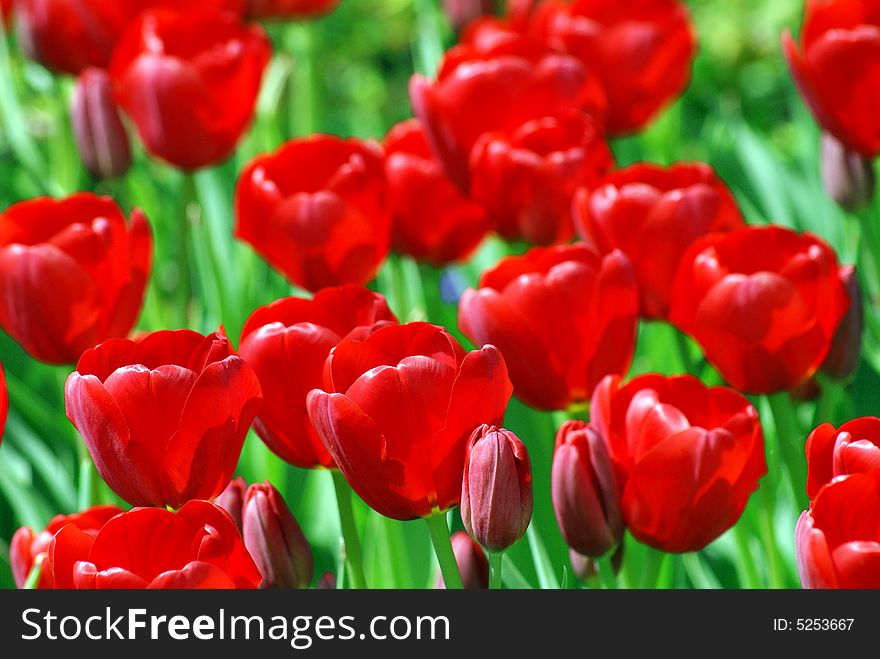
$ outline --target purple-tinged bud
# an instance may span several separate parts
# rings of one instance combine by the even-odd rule
[[[243,478],[237,477],[229,483],[222,493],[215,498],[213,503],[222,508],[231,515],[236,524],[241,534],[242,530],[242,510],[247,489],[247,485]]]
[[[829,351],[821,367],[822,372],[833,378],[843,380],[847,379],[855,373],[859,363],[861,347],[861,340],[864,323],[864,314],[861,295],[861,291],[855,266],[850,265],[840,268],[840,277],[850,300],[850,306],[840,323],[833,337]]]
[[[328,589],[333,590],[337,589],[337,581],[335,575],[329,571],[322,574],[318,581],[316,589]]]
[[[558,525],[568,545],[580,554],[590,557],[601,557],[619,544],[623,536],[624,526],[621,512],[620,495],[609,453],[603,439],[592,427],[582,421],[569,421],[562,425],[557,432],[551,475],[551,494]]]
[[[451,543],[463,584],[465,589],[488,589],[489,583],[489,574],[490,570],[487,556],[482,548],[466,532],[458,531],[451,535]],[[437,589],[444,589],[445,585],[442,578],[442,574],[438,574],[436,585]]]
[[[875,188],[875,178],[872,161],[849,149],[829,133],[823,132],[821,140],[821,175],[824,186],[830,197],[845,210],[856,213],[873,199]]]
[[[569,551],[569,557],[574,573],[581,582],[600,577],[596,560],[587,556],[582,555],[570,548]],[[615,573],[619,573],[622,566],[624,544],[622,542],[611,557],[611,564]]]
[[[101,179],[112,178],[124,175],[131,166],[132,158],[128,135],[123,124],[113,97],[112,85],[109,75],[104,69],[88,68],[81,73],[76,81],[71,104],[71,116],[75,140],[82,162],[93,175]]]
[[[493,14],[494,10],[494,0],[442,0],[442,7],[445,14],[452,25],[456,30],[460,30],[472,21],[480,17]]]
[[[310,547],[297,522],[278,491],[268,481],[261,484],[253,484],[247,490],[243,510],[243,537],[245,545],[253,558],[263,577],[261,588],[292,589],[309,587],[314,571],[314,558]]]
[[[525,446],[513,432],[484,424],[473,432],[467,444],[461,496],[461,517],[469,535],[489,551],[504,551],[523,536],[531,519],[533,503],[531,467],[529,456]]]

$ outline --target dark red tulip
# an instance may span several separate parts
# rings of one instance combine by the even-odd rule
[[[366,503],[385,516],[403,520],[428,516],[451,508],[460,502],[466,445],[473,429],[483,423],[500,425],[512,391],[505,363],[499,351],[492,345],[467,353],[445,329],[425,323],[386,326],[365,338],[351,336],[338,344],[327,359],[325,390],[313,390],[308,397],[309,414],[314,427],[349,483]]]
[[[306,399],[310,390],[322,387],[324,363],[332,348],[353,330],[396,321],[383,296],[356,285],[350,284],[339,287],[323,289],[311,299],[288,297],[256,310],[245,323],[240,344],[240,354],[254,370],[261,384],[264,402],[254,426],[256,432],[272,451],[289,463],[303,468],[334,467],[334,462],[309,420]]]
[[[64,387],[68,417],[83,437],[100,475],[115,493],[133,505],[145,505],[177,508],[191,499],[213,499],[228,485],[238,460],[246,434],[261,403],[260,386],[252,369],[233,352],[227,338],[220,331],[204,336],[190,330],[166,330],[147,334],[138,340],[112,339],[84,353]]]
[[[600,78],[608,99],[607,130],[614,135],[631,133],[641,130],[667,105],[677,98],[686,88],[690,80],[692,63],[696,53],[696,37],[686,4],[678,0],[577,0],[572,3],[552,1],[541,4],[530,20],[529,28],[552,50],[574,56],[584,63],[588,69]]]
[[[540,409],[565,409],[573,404],[588,401],[595,386],[604,375],[627,373],[634,351],[638,319],[638,295],[633,272],[626,257],[618,251],[601,258],[584,243],[572,245],[532,249],[522,256],[508,256],[481,276],[478,290],[468,289],[462,296],[459,307],[459,326],[464,334],[479,345],[489,343],[496,345],[505,356],[517,396],[527,404]]]
[[[95,533],[82,530],[73,524],[68,524],[57,532],[49,547],[49,562],[55,589],[252,589],[259,586],[262,577],[248,552],[231,517],[222,509],[207,501],[194,500],[188,502],[176,513],[160,508],[136,508],[113,518]]]
[[[240,532],[243,526],[242,511],[245,496],[248,488],[247,484],[242,477],[237,477],[231,481],[223,491],[213,501],[213,503],[228,512],[235,522]]]
[[[236,192],[236,236],[252,245],[266,260],[295,284],[311,291],[347,283],[366,284],[374,277],[389,252],[391,219],[386,199],[382,148],[370,141],[318,135],[289,141],[274,153],[258,156],[245,168],[238,181]]]
[[[618,249],[627,255],[635,270],[640,292],[642,317],[653,319],[665,319],[668,313],[671,291],[677,267],[688,246],[698,238],[710,233],[728,231],[745,225],[733,196],[709,165],[701,163],[679,163],[666,168],[651,164],[640,163],[611,173],[591,188],[579,190],[574,203],[574,223],[582,238],[595,244],[602,254]]]
[[[259,19],[291,20],[316,18],[331,12],[338,6],[340,0],[247,0],[247,15],[252,18]]]
[[[799,46],[787,31],[783,34],[782,45],[793,77],[805,101],[820,126],[851,149],[870,159],[880,153],[880,115],[875,111],[880,99],[880,7],[872,0],[807,0]]]
[[[880,470],[876,469],[868,473],[853,475],[825,487],[814,500],[810,509],[802,513],[797,525],[795,534],[798,569],[802,587],[814,589],[880,589]]]
[[[824,187],[829,196],[843,209],[853,213],[861,211],[873,200],[876,184],[873,160],[849,149],[832,135],[823,131],[821,139],[820,171]]]
[[[586,109],[601,117],[604,106],[604,96],[597,82],[575,58],[548,53],[536,58],[517,46],[512,53],[482,52],[475,47],[464,45],[448,52],[434,83],[417,74],[410,81],[410,98],[415,113],[421,122],[432,151],[443,165],[449,178],[463,191],[469,190],[470,173],[469,166],[473,147],[486,133],[498,133],[509,137],[526,124],[549,117],[564,115],[575,109]]]
[[[603,438],[589,425],[582,421],[567,421],[557,431],[552,467],[551,484],[553,504],[558,525],[568,545],[579,555],[595,558],[601,557],[621,543],[624,530],[620,499],[621,495],[608,449]]]
[[[142,212],[135,209],[128,224],[121,210],[111,198],[80,193],[64,199],[39,198],[15,204],[0,214],[0,326],[34,357],[49,363],[74,363],[83,351],[108,338],[125,336],[132,328],[140,312],[144,291],[151,270],[152,240],[149,226]]]
[[[132,156],[127,133],[123,125],[113,97],[112,85],[109,75],[105,70],[96,68],[87,68],[79,75],[73,93],[71,109],[71,118],[74,135],[81,160],[93,175],[99,178],[112,178],[124,175],[132,164]]]
[[[543,245],[570,241],[574,234],[571,199],[576,189],[581,186],[592,186],[614,165],[614,159],[601,131],[590,117],[577,110],[554,117],[545,117],[525,123],[509,134],[487,132],[473,145],[470,162],[471,195],[489,210],[497,232],[507,239],[522,239],[532,244]]]
[[[76,75],[89,66],[108,68],[114,48],[123,32],[144,10],[157,7],[180,8],[179,0],[13,0],[16,7],[15,18],[22,47],[29,57],[56,71]],[[243,0],[187,0],[187,8],[207,8],[230,12],[239,17],[243,10]],[[4,0],[4,8],[14,3]]]
[[[847,422],[836,428],[829,423],[824,423],[813,430],[806,440],[806,452],[808,469],[807,494],[812,499],[817,497],[822,487],[838,478],[852,474],[867,472],[880,468],[880,419],[873,417],[861,417]]]
[[[82,512],[69,515],[57,515],[52,518],[43,531],[36,533],[29,527],[20,527],[13,536],[10,546],[10,560],[13,577],[18,588],[23,588],[37,559],[42,554],[47,559],[51,543],[56,533],[67,525],[72,525],[81,532],[92,537],[112,518],[124,511],[120,507],[108,505],[93,506]],[[44,561],[37,587],[41,589],[54,589],[54,577],[51,565]]]
[[[692,376],[664,377],[656,373],[636,377],[623,386],[618,376],[610,376],[601,382],[594,393],[590,413],[592,424],[608,445],[622,491],[622,510],[625,523],[637,540],[663,551],[678,552],[698,551],[735,524],[766,471],[763,436],[757,412],[743,395],[723,387],[708,387]]]
[[[525,533],[531,520],[533,503],[531,463],[526,447],[518,437],[510,431],[483,424],[474,430],[467,444],[461,493],[461,517],[468,534],[489,551],[496,552],[504,551],[520,539]]]
[[[455,29],[459,30],[475,19],[493,13],[495,4],[494,0],[442,0],[442,9],[447,18]]]
[[[116,100],[133,121],[148,152],[182,169],[192,170],[220,163],[229,157],[252,120],[264,70],[271,56],[271,44],[260,26],[242,26],[235,14],[206,9],[195,9],[182,12],[164,9],[144,12],[125,32],[113,53],[110,72],[117,89]]]
[[[442,167],[433,156],[418,120],[412,119],[397,124],[385,138],[385,172],[388,185],[388,200],[393,212],[392,241],[396,251],[439,267],[467,259],[488,232],[490,226],[486,210],[482,205],[465,196],[446,176]]]
[[[811,377],[826,358],[833,338],[850,304],[842,277],[844,273],[832,248],[818,237],[777,226],[741,228],[729,233],[708,236],[695,242],[684,255],[674,283],[669,320],[680,329],[693,337],[701,346],[707,359],[734,388],[750,393],[770,393],[791,389]]]
[[[11,25],[10,20],[12,18],[13,0],[0,0],[0,15],[2,15],[4,26],[4,31],[9,33]]]
[[[489,565],[488,558],[482,547],[464,531],[456,531],[450,536],[453,551],[462,581],[465,589],[489,589]],[[446,588],[441,575],[437,575],[437,588]]]
[[[310,547],[299,525],[276,488],[267,482],[252,485],[248,488],[244,503],[242,536],[246,547],[263,577],[260,587],[264,589],[289,589],[306,588],[311,582],[314,572],[314,558]]]
[[[862,335],[864,327],[864,313],[860,286],[855,266],[849,265],[843,265],[840,270],[840,276],[849,298],[850,304],[833,337],[829,351],[821,367],[822,372],[831,377],[843,380],[850,378],[857,370],[860,359]]]

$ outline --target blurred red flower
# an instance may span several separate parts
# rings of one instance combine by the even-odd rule
[[[74,524],[68,524],[57,532],[49,547],[49,564],[55,589],[252,589],[260,586],[261,576],[232,519],[227,512],[207,501],[195,500],[186,503],[176,513],[160,508],[137,508],[114,517],[96,531],[83,531]]]
[[[302,468],[335,467],[334,462],[309,420],[306,399],[309,391],[322,386],[324,363],[332,348],[355,329],[396,322],[383,296],[356,285],[350,284],[339,287],[323,289],[311,299],[292,297],[281,299],[254,311],[245,323],[240,344],[240,354],[254,370],[260,382],[265,401],[254,424],[254,429],[272,451],[289,463]]]
[[[0,326],[35,358],[51,363],[73,363],[87,349],[108,338],[126,336],[139,315],[152,260],[152,239],[146,217],[136,208],[128,224],[121,210],[112,199],[87,193],[80,193],[63,199],[38,198],[13,205],[0,214]]]
[[[532,249],[522,256],[508,256],[481,275],[478,290],[469,289],[463,294],[459,306],[459,327],[475,344],[493,343],[505,357],[517,397],[527,404],[540,409],[565,409],[575,403],[588,401],[596,384],[607,374],[626,374],[634,352],[638,320],[638,295],[634,274],[626,257],[619,251],[600,258],[588,245],[580,244]]]
[[[189,330],[151,332],[138,340],[112,339],[84,353],[65,386],[67,417],[81,433],[98,470],[111,489],[130,504],[177,508],[190,499],[211,499],[220,494],[231,480],[246,435],[261,403],[260,386],[252,369],[233,350],[222,330],[205,336]]]
[[[783,34],[782,44],[793,78],[817,122],[849,148],[871,159],[880,152],[880,114],[876,110],[880,100],[880,6],[873,0],[807,0],[800,45],[796,44],[788,31]]]
[[[113,97],[112,82],[106,70],[91,67],[83,70],[77,79],[72,98],[70,112],[73,131],[78,152],[83,163],[93,176],[100,178],[111,178],[124,175],[133,163],[129,139]]]
[[[668,313],[671,291],[677,267],[688,246],[698,238],[710,233],[727,231],[745,226],[733,195],[708,165],[701,163],[679,163],[666,168],[648,163],[640,163],[611,173],[592,187],[579,190],[574,200],[574,222],[580,236],[596,245],[602,254],[618,249],[625,253],[633,265],[638,282],[641,302],[641,316],[650,319],[665,319]]]
[[[825,359],[836,331],[850,304],[848,293],[843,281],[845,273],[831,247],[818,237],[777,226],[740,228],[729,233],[708,236],[693,243],[683,257],[674,283],[669,318],[678,328],[692,336],[701,346],[707,359],[734,388],[750,393],[768,393],[792,389],[812,376]]]
[[[220,163],[229,157],[252,119],[264,71],[271,55],[271,44],[260,26],[243,26],[234,14],[201,8],[181,12],[165,9],[145,11],[124,33],[113,53],[110,73],[116,85],[118,103],[132,119],[145,146],[152,154],[184,170],[192,170]]]
[[[455,261],[465,260],[475,249],[489,229],[489,221],[484,207],[466,196],[449,180],[431,152],[418,119],[411,119],[395,125],[385,138],[385,172],[388,185],[389,203],[393,212],[392,241],[395,250],[419,260],[441,267]]]
[[[872,417],[862,417],[848,421],[836,429],[831,423],[823,423],[812,431],[806,441],[806,452],[808,468],[807,493],[812,500],[816,497],[823,486],[842,476],[870,471],[880,468],[880,418]]]
[[[637,540],[663,551],[678,552],[698,551],[726,531],[738,520],[759,480],[766,472],[763,435],[757,412],[743,395],[723,387],[708,387],[692,376],[664,377],[656,373],[635,377],[624,386],[618,376],[608,376],[595,389],[590,412],[591,422],[609,447],[622,491],[622,507],[625,523]]]
[[[822,489],[808,510],[803,512],[797,524],[795,535],[798,570],[803,588],[834,589],[880,589],[880,470],[876,469],[868,473],[849,476]]]
[[[405,520],[423,517],[451,508],[460,502],[466,444],[474,428],[484,423],[500,425],[512,391],[504,360],[496,347],[489,346],[467,353],[445,329],[422,322],[383,327],[366,338],[349,337],[338,344],[325,362],[325,390],[312,390],[307,400],[312,423],[350,485],[366,503],[385,516]]]
[[[247,10],[247,15],[252,18],[261,19],[303,19],[316,18],[331,12],[338,6],[340,0],[246,0]]]
[[[311,291],[347,283],[366,284],[374,277],[389,251],[391,218],[387,201],[381,148],[372,141],[318,135],[289,141],[274,153],[258,156],[242,172],[236,188],[236,236],[252,245],[268,262],[295,284]]]

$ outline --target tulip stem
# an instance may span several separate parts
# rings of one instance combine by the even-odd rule
[[[464,588],[456,559],[453,551],[445,514],[439,513],[424,518],[427,524],[446,588],[460,590]]]
[[[344,559],[348,569],[348,577],[354,589],[363,589],[367,588],[363,567],[363,556],[352,507],[351,489],[345,478],[339,470],[333,469],[332,475],[337,502],[343,545]]]
[[[46,553],[39,553],[36,557],[32,568],[28,575],[26,580],[22,587],[23,590],[30,590],[37,589],[38,587],[42,571],[43,564],[46,557]]]
[[[793,404],[787,392],[781,392],[767,396],[773,417],[776,433],[776,441],[783,461],[787,471],[794,501],[799,510],[805,509],[808,503],[806,492],[806,465],[804,451],[804,438],[801,433]]]
[[[490,569],[490,575],[489,588],[493,590],[499,590],[503,588],[502,573],[502,568],[504,552],[488,552],[488,557]]]
[[[617,576],[613,567],[611,553],[595,560],[598,568],[600,582],[603,588],[608,589],[618,589],[619,587]]]

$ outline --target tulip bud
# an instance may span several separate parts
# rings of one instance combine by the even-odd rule
[[[597,563],[594,559],[579,553],[573,549],[569,549],[569,557],[574,573],[581,582],[600,577]],[[611,558],[611,566],[615,573],[619,573],[622,566],[622,562],[624,553],[624,544],[621,543]]]
[[[242,530],[242,514],[244,501],[248,487],[243,478],[237,477],[229,483],[224,491],[214,499],[213,503],[227,511],[235,522],[241,534]]]
[[[248,487],[243,508],[243,540],[263,576],[261,588],[284,588],[291,589],[307,587],[311,582],[314,570],[314,558],[310,547],[297,522],[278,491],[268,482]]]
[[[455,29],[460,30],[473,20],[493,13],[494,5],[494,0],[443,0],[442,5],[443,11]]]
[[[333,590],[337,589],[337,581],[335,575],[331,572],[328,571],[321,575],[318,581],[316,588],[320,590],[325,589]]]
[[[850,304],[833,337],[829,351],[821,367],[822,371],[831,377],[842,380],[847,379],[854,374],[858,366],[860,354],[864,317],[860,287],[855,267],[850,265],[841,267],[839,276],[849,296]]]
[[[102,179],[123,176],[132,164],[132,157],[128,136],[113,98],[112,85],[109,75],[104,69],[90,68],[82,72],[77,79],[73,94],[71,106],[71,116],[75,140],[82,162],[94,176]]]
[[[624,529],[620,503],[620,496],[611,460],[603,439],[591,426],[582,421],[569,421],[562,425],[557,432],[551,478],[551,494],[558,525],[568,545],[583,556],[600,557],[619,544],[622,538]]]
[[[531,518],[533,504],[530,460],[525,446],[513,432],[483,424],[472,433],[467,445],[461,496],[461,516],[468,534],[489,551],[503,551],[520,539],[526,531]]]
[[[451,535],[451,543],[463,584],[465,589],[488,589],[489,583],[489,565],[487,556],[479,544],[472,539],[468,534],[462,531],[457,531]],[[436,588],[440,589],[445,588],[442,575],[438,575]]]
[[[858,153],[849,149],[829,133],[823,132],[821,140],[821,175],[824,186],[830,197],[846,211],[857,212],[873,199],[875,188],[875,178],[872,161]]]

